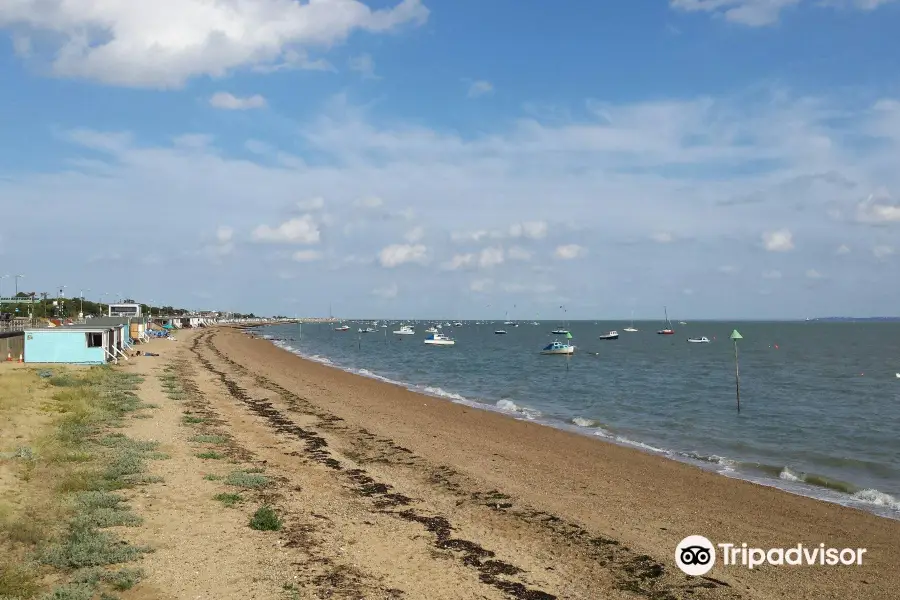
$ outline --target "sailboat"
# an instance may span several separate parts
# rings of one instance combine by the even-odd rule
[[[657,331],[657,334],[664,335],[673,335],[675,332],[671,325],[667,313],[667,309],[668,308],[664,307],[665,315],[665,324],[666,322],[665,328]]]
[[[556,335],[569,335],[570,333],[568,326],[568,322],[566,319],[566,327],[558,327],[550,333]],[[561,306],[565,314],[567,312],[564,306]]]
[[[638,331],[634,326],[634,320],[633,318],[634,312],[632,309],[631,320],[631,324],[630,326],[623,329],[623,331],[628,332],[638,332]]]

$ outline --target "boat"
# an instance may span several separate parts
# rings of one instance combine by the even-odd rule
[[[425,330],[425,333],[431,334],[435,334],[438,333],[438,329],[436,327],[432,326]]]
[[[450,346],[455,345],[455,340],[443,334],[439,333],[433,333],[425,338],[424,342],[426,345],[445,346]]]
[[[499,329],[494,331],[494,334],[500,335],[504,335],[507,334],[507,331],[502,329]]]
[[[626,332],[639,332],[637,331],[639,330],[634,327],[634,320],[633,315],[634,317],[634,311],[632,311],[631,320],[631,325],[628,327],[624,328],[625,333]]]
[[[415,330],[411,326],[407,325],[402,325],[399,329],[392,332],[397,335],[415,335]]]
[[[335,326],[334,331],[343,332],[347,331],[351,328],[347,325],[342,325],[337,327],[336,328]]]
[[[570,355],[575,353],[575,346],[568,343],[564,343],[559,341],[553,341],[541,350],[540,354],[545,355]]]
[[[692,343],[708,343],[711,341],[705,336],[701,336],[703,337],[695,338],[697,337],[689,338],[688,337],[687,342]]]
[[[360,328],[358,329],[358,333],[372,333],[376,331],[377,330],[371,327],[367,327],[365,328]]]
[[[560,328],[554,329],[551,333],[555,335],[566,335],[570,333],[570,331],[566,329]]]
[[[619,335],[617,331],[613,330],[614,331],[610,331],[606,334],[600,335],[599,338],[601,340],[614,340],[618,339]]]
[[[462,327],[463,325],[464,324],[460,322],[456,322],[452,324],[454,325],[452,326],[457,327]],[[448,326],[450,326],[449,322],[447,325]]]
[[[666,326],[662,329],[657,331],[657,334],[664,335],[672,335],[676,332],[672,327],[667,314],[667,310],[664,306],[665,316],[665,320]]]

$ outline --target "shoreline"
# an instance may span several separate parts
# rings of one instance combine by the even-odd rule
[[[704,535],[715,543],[728,542],[766,548],[825,545],[840,548],[867,548],[866,564],[853,570],[810,567],[747,570],[717,566],[709,573],[737,591],[746,589],[749,597],[777,598],[789,590],[794,598],[844,597],[891,598],[900,580],[893,567],[900,559],[900,523],[859,509],[825,502],[740,479],[725,477],[692,465],[615,444],[601,444],[586,436],[419,394],[401,386],[362,376],[302,358],[260,337],[225,329],[213,336],[215,350],[238,366],[295,394],[339,419],[347,427],[359,427],[376,436],[382,436],[431,464],[460,473],[525,505],[582,527],[661,562],[669,572],[679,573],[672,557],[676,544],[687,535]]]
[[[863,487],[814,473],[801,473],[785,465],[773,465],[744,461],[737,458],[722,456],[705,456],[693,451],[678,451],[657,447],[645,441],[631,439],[608,430],[599,422],[595,425],[582,425],[574,421],[583,417],[576,417],[570,420],[544,416],[538,411],[509,400],[500,400],[493,404],[472,399],[458,393],[424,383],[413,383],[389,378],[364,368],[345,367],[324,356],[302,354],[290,345],[290,340],[284,340],[254,331],[260,326],[241,327],[248,335],[266,342],[299,358],[348,374],[400,387],[410,392],[518,420],[529,422],[680,463],[689,465],[725,478],[738,480],[778,490],[793,495],[840,506],[864,511],[885,519],[900,521],[900,499],[880,489]],[[585,422],[594,420],[583,418]]]

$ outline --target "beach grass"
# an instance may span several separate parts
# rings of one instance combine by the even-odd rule
[[[125,566],[152,549],[128,543],[115,528],[141,526],[142,520],[118,491],[162,480],[147,473],[147,461],[167,459],[155,442],[132,439],[120,431],[127,417],[139,410],[153,410],[157,407],[141,403],[136,393],[141,377],[106,366],[87,369],[53,369],[52,373],[23,369],[0,374],[0,440],[16,439],[18,447],[10,449],[1,446],[0,468],[14,470],[19,482],[0,502],[0,545],[4,558],[0,565],[0,598],[49,598],[70,599],[106,597],[134,586],[142,576],[140,570]],[[47,589],[45,581],[56,581],[55,587]]]

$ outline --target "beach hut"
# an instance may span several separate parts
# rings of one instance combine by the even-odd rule
[[[27,328],[24,333],[24,363],[31,363],[100,364],[104,364],[109,361],[117,362],[117,352],[114,345],[115,331],[113,327],[99,326],[60,327],[37,329]]]

